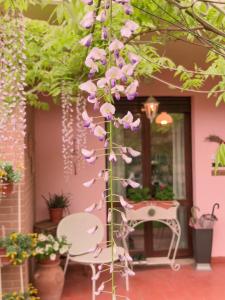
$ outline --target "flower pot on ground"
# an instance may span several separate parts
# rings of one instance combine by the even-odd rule
[[[60,265],[60,255],[66,254],[68,252],[69,246],[65,238],[55,238],[51,235],[38,234],[36,250],[37,265],[37,269],[34,276],[34,284],[38,291],[38,296],[43,300],[60,300],[62,294],[64,283],[64,273]]]
[[[9,196],[12,192],[14,183],[18,182],[21,178],[21,176],[19,172],[14,170],[13,165],[9,162],[0,162],[0,194],[4,196]]]
[[[69,195],[65,195],[64,193],[58,194],[50,194],[50,192],[48,198],[44,196],[42,196],[45,200],[49,210],[50,219],[53,223],[58,224],[63,217],[64,211],[69,208],[70,202]]]

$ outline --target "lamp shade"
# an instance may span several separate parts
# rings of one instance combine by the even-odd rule
[[[146,114],[146,117],[152,122],[154,119],[158,111],[159,103],[154,99],[156,98],[151,97],[150,96],[144,104],[144,110]]]
[[[157,116],[155,122],[157,123],[155,124],[166,125],[171,124],[173,123],[173,119],[168,113],[164,112],[161,113]]]

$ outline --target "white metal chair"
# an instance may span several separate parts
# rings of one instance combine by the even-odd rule
[[[112,261],[111,254],[111,247],[107,247],[103,248],[100,254],[95,258],[93,252],[90,252],[90,249],[94,249],[97,245],[103,243],[104,233],[104,227],[100,219],[94,215],[89,213],[83,213],[77,213],[69,215],[62,219],[57,228],[57,236],[60,237],[65,236],[67,240],[71,245],[66,261],[64,270],[65,274],[70,260],[71,261],[82,264],[89,265],[92,270],[92,300],[95,300],[96,296],[96,266],[102,264],[107,264]],[[114,261],[116,261],[119,259],[119,255],[124,255],[124,248],[118,246],[115,254]],[[129,282],[128,275],[125,276],[126,289],[128,292],[129,288]],[[96,226],[97,226],[95,231],[91,235],[88,231]]]

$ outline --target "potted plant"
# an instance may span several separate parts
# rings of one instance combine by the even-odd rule
[[[38,294],[42,300],[60,300],[64,284],[64,273],[60,265],[60,255],[63,255],[67,253],[69,249],[69,245],[64,237],[60,238],[55,238],[51,235],[39,234],[37,240],[35,252],[38,263],[38,267],[35,273],[34,278],[35,287],[38,289]]]
[[[13,165],[9,162],[0,162],[0,193],[7,196],[11,194],[13,190],[13,184],[17,182],[21,179],[21,174],[17,171],[14,170]]]
[[[172,187],[173,186],[167,185],[163,186],[157,186],[155,193],[155,199],[157,200],[161,200],[163,201],[168,200],[172,200],[174,199],[174,195]]]
[[[132,201],[136,203],[146,200],[152,199],[151,198],[150,191],[148,187],[143,187],[145,188],[129,188],[127,191],[127,198]]]
[[[40,300],[40,299],[37,295],[37,289],[36,289],[31,285],[29,285],[28,290],[23,293],[21,292],[13,292],[7,293],[3,295],[2,300]]]
[[[53,223],[58,224],[63,217],[63,214],[66,208],[67,210],[68,206],[69,208],[70,202],[69,196],[64,194],[65,193],[57,194],[53,194],[49,193],[49,195],[47,199],[45,196],[42,196],[45,200],[49,210],[50,218],[50,219]]]
[[[26,234],[18,233],[14,232],[16,233],[11,233],[10,235],[0,239],[0,255],[2,256],[1,261],[3,265],[10,264],[15,265],[19,265],[23,264],[26,259],[33,255],[35,255],[34,248],[36,244],[36,234]]]

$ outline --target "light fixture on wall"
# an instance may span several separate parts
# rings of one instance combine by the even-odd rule
[[[173,118],[166,112],[161,112],[156,118],[155,123],[156,121],[156,124],[164,125],[162,126],[168,125],[173,123]]]
[[[152,123],[157,114],[159,105],[159,101],[158,103],[155,98],[151,96],[147,100],[144,104],[144,109],[143,107],[142,111],[145,111],[146,115],[146,116],[151,122]]]

